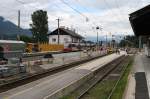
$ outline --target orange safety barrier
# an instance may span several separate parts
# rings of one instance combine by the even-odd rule
[[[64,45],[60,44],[59,45],[57,44],[52,44],[44,43],[40,43],[42,44],[38,44],[38,48],[40,52],[47,51],[62,51],[64,49]],[[26,50],[27,48],[28,52],[32,52],[32,48],[33,48],[35,44],[33,43],[28,43],[27,46]]]
[[[59,45],[61,44],[57,45],[59,44],[50,44],[45,43],[37,45],[39,46],[39,50],[42,51],[59,51],[64,49],[64,45]]]

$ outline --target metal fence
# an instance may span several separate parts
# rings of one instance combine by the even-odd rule
[[[94,57],[106,54],[107,53],[104,49],[103,51],[85,51],[87,52],[82,51],[78,52],[62,53],[56,54],[52,54],[53,57],[49,58],[44,58],[45,55],[50,54],[51,54],[50,52],[40,53],[24,54],[20,56],[20,52],[19,54],[17,53],[13,53],[14,56],[15,54],[15,58],[20,58],[21,56],[21,61],[20,59],[19,63],[14,64],[10,64],[10,66],[8,66],[9,64],[6,66],[0,66],[0,75],[5,77],[13,75],[19,74],[23,72],[23,73],[30,74],[39,72],[43,70],[47,70],[49,69],[56,68],[63,65],[70,64],[70,63],[79,61],[84,60],[88,58]],[[6,56],[10,56],[12,55],[8,55]]]
[[[105,51],[92,51],[82,52],[84,51],[77,52],[65,53],[57,54],[53,54],[53,58],[44,58],[45,53],[44,55],[38,55],[40,56],[35,55],[28,57],[24,57],[23,60],[23,64],[27,65],[27,70],[30,74],[30,72],[32,73],[33,71],[36,72],[34,69],[35,68],[39,68],[39,70],[42,69],[40,70],[45,69],[49,69],[57,67],[63,65],[71,63],[77,61],[83,60],[87,58],[94,57],[108,53],[104,50]]]

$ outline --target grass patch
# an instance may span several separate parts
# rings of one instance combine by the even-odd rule
[[[82,97],[82,99],[107,99],[108,96],[112,88],[116,81],[117,80],[104,80],[103,83],[99,83],[94,87],[90,90],[89,91],[87,94]],[[79,96],[75,93],[73,94],[71,94],[67,96],[62,97],[61,99],[76,99],[76,96]]]
[[[117,80],[105,80],[107,81],[103,81],[103,83],[99,83],[93,88],[85,95],[81,98],[83,99],[107,99],[108,96],[112,88],[116,81]]]
[[[111,99],[122,99],[124,93],[128,80],[128,76],[130,72],[132,66],[133,60],[132,56],[131,58],[132,58],[124,73],[123,74],[123,75],[118,84],[116,88],[111,97]]]
[[[103,82],[99,83],[96,84],[93,88],[88,91],[88,93],[83,96],[82,99],[108,99],[108,97],[110,93],[112,90],[112,89],[116,83],[118,79],[119,78],[115,79],[111,79],[107,78],[108,79],[103,80]],[[130,72],[132,65],[133,61],[133,57],[129,57],[131,61],[130,62],[125,71],[122,77],[115,90],[113,94],[111,99],[122,99],[123,94],[128,80],[128,76]],[[76,98],[78,95],[78,93],[74,92],[70,94],[59,99],[76,99]]]
[[[80,95],[76,92],[73,92],[68,95],[64,96],[61,98],[59,99],[76,99],[77,95],[78,96]]]

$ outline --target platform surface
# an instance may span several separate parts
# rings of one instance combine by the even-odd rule
[[[123,99],[135,99],[135,98],[139,99],[137,98],[138,94],[137,95],[138,91],[136,88],[136,84],[139,84],[138,81],[139,83],[138,79],[134,79],[136,78],[136,73],[145,73],[146,81],[147,82],[143,82],[142,81],[143,85],[142,84],[143,88],[145,87],[144,83],[148,84],[147,85],[148,92],[144,92],[143,90],[143,94],[147,93],[146,94],[145,96],[149,96],[150,94],[150,58],[147,57],[144,53],[145,52],[140,52],[136,54],[135,57],[132,70],[130,74],[129,79],[128,86],[127,86],[128,88],[126,89],[125,96],[124,95]],[[148,98],[150,97],[146,98],[146,99],[150,99]]]
[[[42,78],[36,81],[34,81],[25,85],[23,85],[5,92],[1,93],[0,94],[0,99],[42,99],[47,96],[53,93],[54,93],[60,89],[65,87],[69,85],[69,84],[77,81],[89,73],[90,73],[111,61],[119,57],[125,53],[121,53],[120,55],[116,54],[113,54],[99,58],[81,65],[77,66],[72,68],[55,74],[44,78]]]

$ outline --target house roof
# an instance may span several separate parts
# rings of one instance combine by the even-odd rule
[[[21,41],[9,40],[0,40],[0,43],[20,43],[25,44],[25,42]]]
[[[150,35],[150,27],[149,29],[150,23],[150,5],[147,6],[134,12],[128,15],[130,16],[129,19],[133,30],[135,35],[138,36],[146,35]]]
[[[84,37],[78,34],[74,31],[67,29],[63,28],[59,28],[60,34],[61,35],[70,35],[77,38],[84,38]],[[57,33],[58,29],[57,29],[48,34],[49,35],[58,35],[58,31]]]

